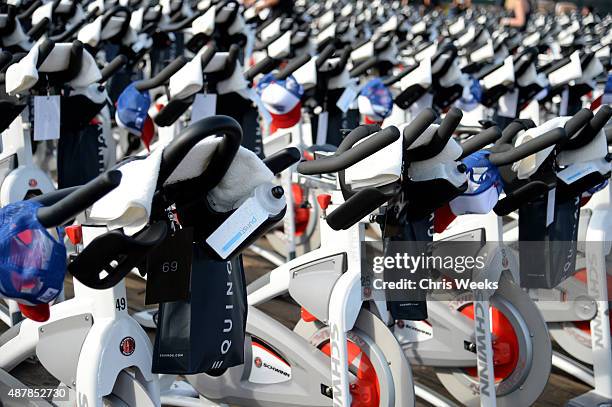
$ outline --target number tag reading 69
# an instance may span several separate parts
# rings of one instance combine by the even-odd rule
[[[191,274],[193,251],[192,253],[193,232],[193,228],[184,228],[176,231],[173,235],[168,235],[162,244],[157,247],[147,258],[147,283],[145,299],[146,305],[164,302],[180,301],[189,299],[190,278]]]

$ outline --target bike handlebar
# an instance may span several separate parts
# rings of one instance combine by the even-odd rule
[[[354,78],[359,76],[366,72],[367,70],[375,66],[378,62],[378,57],[374,56],[375,57],[371,57],[355,67],[351,69],[349,73],[350,77]]]
[[[62,33],[55,36],[50,37],[51,40],[58,42],[64,42],[68,40],[79,30],[93,18],[97,15],[99,10],[97,6],[90,10],[84,18],[72,26],[67,30]]]
[[[280,173],[286,169],[299,162],[302,156],[301,155],[300,150],[295,147],[288,147],[277,152],[263,159],[264,164],[269,168],[272,173],[276,174]]]
[[[344,230],[356,223],[362,218],[375,210],[389,200],[390,196],[377,189],[372,187],[368,187],[358,191],[327,216],[326,220],[328,225],[335,230]]]
[[[363,137],[358,137],[365,133],[365,137],[373,133],[368,133],[368,126],[361,126],[351,132],[343,141],[334,155],[326,158],[322,158],[312,161],[302,161],[298,166],[298,172],[305,175],[311,175],[337,172],[345,169],[364,159],[396,141],[400,137],[399,130],[393,126],[388,127],[378,132],[375,137],[372,137],[357,145],[351,148],[351,146]]]
[[[285,79],[290,76],[290,75],[308,62],[312,57],[308,54],[302,54],[302,55],[289,61],[286,66],[282,69],[275,75],[276,79],[281,80]]]
[[[608,122],[612,116],[612,108],[608,105],[604,105],[599,110],[586,124],[583,128],[563,145],[563,149],[567,149],[570,150],[579,148],[586,145],[595,138]]]
[[[141,91],[145,91],[162,85],[168,81],[172,75],[179,71],[188,61],[184,56],[180,56],[173,61],[155,76],[147,80],[138,81],[134,86],[137,90]]]
[[[49,26],[50,21],[49,18],[45,17],[46,18],[41,19],[38,23],[30,28],[26,34],[30,39],[35,41],[39,39],[47,30]]]
[[[335,49],[334,45],[330,43],[320,52],[316,61],[316,67],[317,69],[321,68],[326,61],[332,56],[335,51]]]
[[[51,53],[55,47],[55,43],[50,40],[46,40],[39,46],[38,51],[39,53],[37,61],[36,66],[37,69],[41,67],[45,60]]]
[[[480,150],[488,145],[496,142],[502,135],[502,131],[496,126],[488,128],[473,136],[463,143],[461,145],[463,152],[460,158],[460,160],[475,152]]]
[[[12,53],[4,51],[0,51],[0,72],[1,72],[10,65],[13,59]]]
[[[29,20],[35,11],[43,4],[42,0],[36,0],[22,13],[17,15],[18,20]]]
[[[163,152],[158,179],[157,187],[160,188],[192,148],[199,142],[207,137],[222,134],[223,138],[205,171],[197,178],[201,181],[205,181],[207,186],[216,186],[224,176],[240,146],[242,138],[242,129],[236,120],[228,116],[219,116],[205,118],[193,124],[185,130],[166,147]]]
[[[567,134],[564,128],[556,128],[548,132],[517,147],[512,148],[508,151],[492,153],[489,156],[489,160],[493,165],[500,166],[507,165],[520,160],[558,143],[567,137]]]
[[[520,131],[529,129],[530,128],[536,127],[535,123],[530,119],[515,119],[502,131],[502,135],[496,143],[499,144],[510,143],[513,139]]]
[[[37,214],[38,219],[43,226],[47,228],[61,225],[74,217],[92,205],[101,198],[117,187],[120,184],[122,176],[121,172],[117,170],[112,170],[100,175],[86,184],[76,189],[63,198],[51,205],[42,207],[38,209]]]
[[[244,75],[246,80],[250,82],[259,74],[262,73],[264,74],[269,72],[273,69],[278,65],[279,61],[272,57],[266,56],[266,57],[250,68]]]
[[[101,78],[97,83],[103,83],[105,82],[122,67],[126,64],[128,60],[127,56],[121,54],[118,55],[104,67],[101,71]]]
[[[409,147],[430,125],[434,123],[437,118],[437,116],[434,110],[430,108],[427,108],[422,111],[419,114],[412,122],[405,127],[403,131],[404,143],[404,147]]]
[[[591,110],[584,108],[579,111],[570,119],[566,122],[564,128],[567,134],[568,140],[571,140],[574,136],[578,134],[578,131],[587,125],[592,118],[593,120],[593,114]]]

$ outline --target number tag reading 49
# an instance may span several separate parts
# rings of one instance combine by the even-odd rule
[[[189,300],[191,270],[193,253],[192,249],[193,241],[193,228],[182,228],[171,235],[167,236],[163,243],[154,250],[147,259],[147,283],[145,301],[146,305],[164,302]]]

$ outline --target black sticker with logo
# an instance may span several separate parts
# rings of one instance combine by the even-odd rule
[[[134,338],[130,337],[126,337],[121,340],[120,345],[120,349],[121,353],[125,356],[129,356],[133,354],[135,350],[136,344]]]

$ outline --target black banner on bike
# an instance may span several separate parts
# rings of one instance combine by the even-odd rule
[[[247,312],[246,287],[241,257],[237,256],[227,261],[211,260],[200,247],[194,245],[193,260],[190,287],[190,300],[170,302],[160,304],[158,327],[154,347],[152,369],[153,373],[184,374],[212,373],[242,364],[244,360],[244,342]]]

